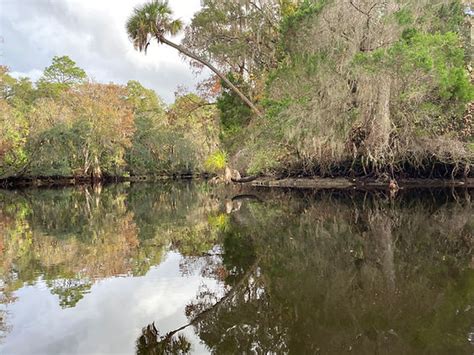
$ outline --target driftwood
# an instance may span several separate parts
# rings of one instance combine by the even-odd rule
[[[249,177],[237,178],[231,178],[231,181],[235,183],[246,183],[251,182],[257,179],[259,177],[257,176],[247,176]]]
[[[401,179],[397,181],[382,181],[362,179],[342,178],[289,178],[277,180],[270,178],[262,177],[258,179],[252,179],[250,186],[257,187],[284,188],[319,189],[383,189],[396,192],[398,189],[419,188],[444,188],[448,187],[455,188],[474,188],[474,178],[468,178],[463,180],[423,179]]]

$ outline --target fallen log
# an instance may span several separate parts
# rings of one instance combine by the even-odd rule
[[[231,181],[235,183],[246,183],[251,182],[257,179],[259,177],[257,176],[247,176],[249,177],[237,178],[231,178]]]

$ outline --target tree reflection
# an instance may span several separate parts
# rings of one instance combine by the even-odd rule
[[[130,186],[126,185],[116,185],[103,188],[102,186],[59,189],[33,189],[17,191],[4,191],[0,193],[0,276],[5,285],[3,293],[11,293],[26,284],[32,284],[41,278],[54,295],[58,295],[60,307],[74,307],[90,289],[97,280],[113,276],[146,274],[151,266],[157,265],[170,247],[188,255],[199,255],[213,247],[217,230],[209,224],[208,216],[217,205],[214,199],[209,198],[206,190],[196,186],[163,185],[151,187],[147,185]]]
[[[137,341],[137,354],[144,355],[178,354],[189,354],[191,349],[191,343],[182,335],[175,336],[173,335],[169,335],[161,336],[153,323],[142,329],[142,334]]]
[[[50,280],[47,284],[51,291],[51,293],[57,295],[59,298],[59,304],[62,308],[73,307],[84,297],[84,294],[88,293],[92,285],[92,281],[85,279],[60,279],[56,280]]]
[[[58,299],[60,307],[75,307],[91,290],[96,280],[119,275],[138,276],[146,274],[151,266],[159,264],[168,250],[178,251],[182,256],[180,268],[183,275],[198,275],[216,280],[217,289],[201,286],[184,311],[188,322],[166,334],[157,322],[145,327],[136,343],[137,353],[184,353],[192,351],[191,341],[183,336],[183,329],[193,330],[212,353],[338,353],[350,350],[360,353],[382,352],[407,353],[426,351],[431,353],[468,352],[474,323],[474,270],[472,263],[474,223],[471,195],[437,193],[420,196],[402,194],[394,200],[382,195],[365,193],[321,192],[300,195],[287,192],[258,191],[258,200],[246,194],[232,200],[225,191],[211,190],[204,184],[117,185],[94,189],[86,187],[76,189],[5,191],[0,193],[0,275],[2,282],[2,304],[12,301],[16,290],[27,284],[33,284],[41,280]],[[0,330],[8,328],[4,315],[0,315]]]
[[[352,350],[361,353],[387,351],[391,353],[469,351],[468,335],[472,333],[474,288],[474,272],[470,266],[472,255],[474,223],[470,199],[451,199],[442,194],[432,201],[430,195],[421,199],[402,197],[394,202],[384,196],[331,194],[323,193],[302,198],[291,195],[271,196],[266,203],[245,203],[236,210],[232,208],[228,225],[218,234],[222,249],[221,262],[212,261],[212,267],[225,267],[225,272],[215,273],[223,275],[222,298],[209,289],[201,289],[186,309],[188,324],[170,333],[175,336],[185,327],[191,326],[213,353],[338,353]]]

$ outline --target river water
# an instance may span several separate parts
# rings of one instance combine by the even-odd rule
[[[164,184],[126,184],[92,188],[32,189],[0,192],[0,354],[160,354],[164,353],[223,354],[255,353],[334,354],[350,353],[365,354],[472,354],[474,350],[474,190],[403,191],[394,199],[381,192],[343,191],[241,191],[198,183],[177,182]]]

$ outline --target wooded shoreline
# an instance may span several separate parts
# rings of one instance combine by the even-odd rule
[[[352,2],[316,0],[269,1],[257,8],[248,0],[240,3],[206,0],[187,26],[174,16],[166,1],[153,0],[135,8],[124,26],[132,47],[145,52],[149,45],[170,46],[200,65],[210,68],[214,75],[200,83],[193,92],[177,89],[174,102],[167,104],[151,89],[132,79],[123,85],[97,83],[68,56],[55,56],[37,80],[17,78],[10,68],[0,65],[0,186],[44,186],[90,184],[126,181],[153,181],[167,179],[187,179],[217,176],[212,182],[251,186],[318,188],[390,187],[393,191],[402,186],[463,186],[474,178],[474,73],[472,62],[472,34],[474,11],[461,0],[372,2],[359,0],[357,5]],[[170,41],[181,30],[185,31],[181,44]]]

